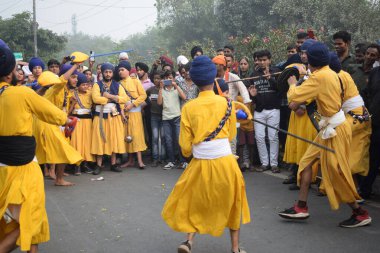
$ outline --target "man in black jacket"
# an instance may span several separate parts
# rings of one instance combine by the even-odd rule
[[[274,127],[279,127],[280,117],[281,96],[276,88],[276,79],[272,74],[279,71],[279,69],[271,67],[271,53],[267,50],[257,51],[255,55],[258,59],[258,68],[254,70],[251,76],[254,77],[258,76],[260,77],[251,81],[250,93],[253,99],[253,101],[256,105],[254,114],[254,118]],[[260,172],[269,169],[270,166],[273,173],[279,173],[280,171],[278,167],[278,157],[279,145],[278,132],[270,128],[267,129],[268,134],[269,144],[270,147],[269,156],[265,140],[266,134],[266,127],[263,125],[256,122],[254,123],[255,135],[258,147],[259,154],[262,166],[255,170]]]

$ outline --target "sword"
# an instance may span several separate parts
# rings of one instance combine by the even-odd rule
[[[280,128],[278,128],[274,127],[256,119],[252,119],[253,121],[268,127],[283,133],[285,134],[301,140],[306,142],[310,144],[318,147],[327,151],[329,151],[333,153],[336,151],[330,148],[315,142],[309,140],[300,136],[294,134]]]
[[[275,73],[263,75],[252,77],[245,78],[236,80],[229,81],[225,82],[226,84],[236,82],[249,80],[258,79],[264,77],[268,77],[274,75],[279,75],[283,72],[275,72]]]
[[[100,134],[104,142],[106,143],[106,137],[104,132],[103,123],[103,117],[104,105],[101,105],[99,115],[99,128]]]
[[[92,51],[90,52],[90,56],[92,57],[96,57],[107,56],[121,53],[124,52],[128,52],[126,53],[134,51],[133,49],[127,49],[129,50],[118,51],[106,53],[100,54],[95,54],[91,53]]]

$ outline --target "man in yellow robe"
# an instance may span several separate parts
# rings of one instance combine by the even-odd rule
[[[337,74],[329,68],[329,52],[327,46],[322,43],[318,42],[308,48],[307,53],[311,75],[301,86],[295,86],[297,81],[294,76],[288,79],[289,84],[288,99],[291,102],[301,103],[310,99],[315,99],[322,119],[319,123],[321,130],[314,141],[335,151],[335,152],[328,151],[312,145],[310,145],[300,162],[298,174],[298,183],[300,190],[297,203],[291,208],[285,210],[279,213],[281,217],[289,219],[307,219],[309,215],[307,204],[307,199],[312,177],[312,165],[319,159],[321,166],[321,172],[327,196],[329,200],[331,208],[334,210],[338,209],[340,203],[346,203],[353,209],[353,215],[348,219],[338,224],[342,227],[357,227],[367,225],[371,223],[371,219],[367,211],[360,207],[356,202],[360,197],[357,192],[352,176],[350,168],[349,161],[351,138],[351,129],[341,108],[343,100],[340,82]]]
[[[223,97],[215,95],[213,88],[214,79],[216,75],[216,67],[208,56],[198,56],[192,63],[190,75],[195,84],[199,87],[200,91],[198,98],[192,100],[185,104],[182,109],[179,144],[184,157],[194,156],[174,187],[165,204],[162,211],[162,216],[169,227],[178,232],[187,233],[187,239],[178,248],[179,253],[191,253],[195,233],[204,234],[210,234],[214,236],[221,236],[227,226],[230,230],[232,249],[232,253],[246,253],[239,248],[239,235],[240,225],[250,222],[250,214],[246,195],[244,179],[236,160],[232,153],[229,142],[236,136],[236,120],[235,109],[231,101]]]
[[[20,246],[22,251],[37,252],[39,243],[47,242],[50,238],[49,225],[45,205],[44,183],[41,171],[35,158],[35,139],[32,134],[32,125],[34,116],[47,123],[57,125],[63,125],[70,122],[65,113],[56,107],[46,99],[38,95],[32,90],[24,86],[11,86],[15,77],[15,59],[12,52],[6,48],[0,47],[0,171],[0,252],[9,252]]]

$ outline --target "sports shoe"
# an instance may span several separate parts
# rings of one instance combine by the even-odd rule
[[[287,219],[290,219],[301,220],[309,218],[308,208],[307,207],[303,208],[298,207],[298,206],[296,203],[294,206],[290,208],[278,213],[280,217]]]
[[[191,253],[192,243],[187,240],[187,241],[181,243],[179,247],[178,248],[178,253]]]
[[[368,225],[370,224],[372,220],[367,211],[365,210],[364,209],[362,214],[357,214],[354,210],[352,216],[348,219],[340,223],[339,224],[340,227],[351,228],[359,227]]]
[[[281,171],[279,167],[275,166],[273,166],[271,170],[273,174],[274,173],[280,173]]]
[[[119,166],[118,164],[113,164],[115,165],[111,165],[110,169],[111,171],[119,173],[123,171],[122,170]]]
[[[169,163],[165,165],[163,169],[165,170],[169,170],[175,167],[175,164],[171,162],[169,162]]]
[[[183,162],[182,165],[182,169],[186,169],[188,165],[188,163],[187,162]]]
[[[99,175],[101,173],[102,169],[100,166],[96,165],[94,168],[93,173],[92,171],[93,175]]]
[[[269,170],[268,166],[261,165],[261,166],[255,168],[256,171],[258,172],[262,172],[268,170]]]

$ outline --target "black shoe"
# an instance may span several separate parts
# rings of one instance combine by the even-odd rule
[[[80,166],[76,166],[74,170],[74,175],[76,176],[80,176],[81,174],[81,170]]]
[[[340,223],[339,224],[340,227],[351,228],[359,227],[368,225],[370,224],[372,220],[367,211],[364,211],[361,215],[353,213],[353,215],[348,219]]]
[[[91,173],[94,175],[99,175],[101,172],[102,168],[100,166],[96,165],[94,168],[93,172]]]
[[[115,164],[113,165],[111,165],[111,169],[110,170],[114,172],[118,172],[118,173],[122,172],[122,169],[118,166],[120,165]]]
[[[159,162],[157,160],[153,160],[152,165],[151,163],[151,167],[157,167]]]
[[[293,184],[289,186],[289,190],[294,191],[295,190],[299,190],[300,189],[297,184]]]
[[[303,220],[309,218],[308,208],[307,207],[303,208],[298,207],[298,205],[297,204],[292,207],[283,211],[278,213],[280,217],[287,219]]]
[[[283,184],[292,184],[296,183],[296,177],[295,177],[292,175],[288,176],[283,182]]]

